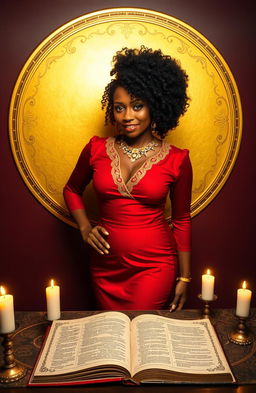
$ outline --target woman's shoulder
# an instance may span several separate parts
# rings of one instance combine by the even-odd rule
[[[101,137],[96,135],[92,137],[91,137],[89,141],[86,146],[89,149],[90,153],[91,159],[93,159],[103,154],[104,156],[106,149],[106,141],[110,138],[108,137]]]
[[[85,149],[87,150],[88,149],[91,151],[95,151],[95,148],[97,151],[99,147],[105,146],[106,140],[108,138],[104,137],[100,137],[95,135],[96,136],[91,137],[87,142],[84,148]]]
[[[81,155],[85,155],[90,154],[88,155],[94,154],[95,151],[99,151],[98,150],[100,147],[105,145],[105,142],[107,138],[97,136],[93,136],[86,142],[82,150]]]
[[[180,148],[176,146],[171,144],[170,147],[169,155],[169,159],[168,161],[172,168],[176,168],[177,170],[187,164],[188,165],[190,165],[189,150],[185,148]]]
[[[188,157],[189,157],[189,150],[186,148],[180,148],[176,146],[171,144],[170,147],[170,156],[173,160],[174,159],[182,161]]]
[[[96,135],[92,137],[91,136],[89,143],[94,144],[105,144],[105,143],[107,139],[107,137],[101,137]]]
[[[170,146],[172,153],[177,155],[184,156],[189,154],[189,150],[185,148],[183,149],[171,144]]]

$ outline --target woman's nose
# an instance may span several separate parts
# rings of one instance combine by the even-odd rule
[[[125,112],[124,113],[124,118],[122,118],[126,121],[130,121],[133,120],[133,110],[130,108],[126,108]]]

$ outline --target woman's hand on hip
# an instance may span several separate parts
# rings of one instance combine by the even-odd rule
[[[108,236],[109,234],[106,230],[106,229],[101,226],[97,225],[89,230],[90,231],[86,230],[85,231],[81,230],[81,235],[82,233],[83,240],[96,250],[96,251],[102,255],[110,253],[109,252],[110,245],[107,242],[103,236]]]

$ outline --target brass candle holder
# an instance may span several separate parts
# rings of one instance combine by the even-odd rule
[[[202,294],[199,294],[198,297],[200,300],[204,302],[203,314],[203,318],[209,318],[211,314],[210,309],[210,304],[208,304],[214,301],[218,299],[217,295],[213,295],[213,299],[211,300],[206,300],[202,298]]]
[[[236,329],[232,331],[228,334],[229,340],[233,343],[240,345],[248,345],[252,343],[254,338],[252,333],[246,325],[246,320],[249,318],[245,317],[235,316],[239,319]]]
[[[4,349],[4,364],[0,369],[0,383],[4,383],[8,384],[9,383],[14,382],[24,377],[26,373],[26,369],[23,366],[17,365],[14,356],[13,351],[13,347],[12,334],[8,333],[4,333],[6,334],[1,334],[1,337],[3,337],[2,345]]]

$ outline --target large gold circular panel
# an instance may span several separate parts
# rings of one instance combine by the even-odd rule
[[[64,221],[73,225],[62,196],[62,190],[72,170],[83,147],[93,135],[106,136],[112,134],[112,129],[104,126],[104,114],[101,109],[100,101],[105,85],[111,80],[109,75],[113,55],[124,46],[135,47],[142,45],[156,49],[161,48],[164,54],[169,54],[178,60],[189,76],[189,85],[190,107],[177,128],[167,138],[169,142],[179,147],[189,149],[194,172],[192,203],[192,215],[198,214],[215,197],[227,179],[237,156],[241,138],[242,114],[238,90],[232,74],[223,58],[209,41],[192,27],[173,17],[149,10],[133,8],[119,8],[99,11],[88,14],[71,21],[58,29],[43,41],[34,51],[24,66],[15,85],[10,108],[10,139],[13,153],[19,170],[26,184],[38,200],[51,212]],[[88,187],[85,197],[87,201],[87,209],[91,218],[96,218],[97,210],[92,187]]]

